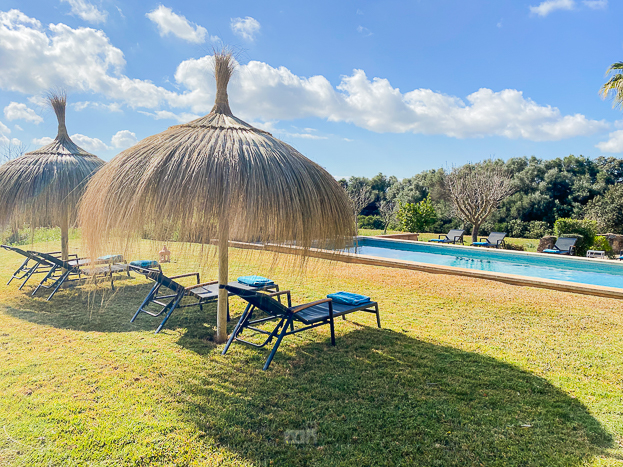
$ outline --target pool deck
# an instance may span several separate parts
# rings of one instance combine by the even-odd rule
[[[366,255],[332,251],[312,248],[307,251],[307,256],[342,262],[414,270],[435,274],[457,275],[496,281],[519,286],[527,286],[618,299],[623,299],[623,289],[618,288],[539,278],[456,267],[452,266],[436,265],[412,261]],[[303,252],[301,247],[266,244],[267,245],[231,241],[230,246],[238,248],[264,250],[289,254],[299,254]],[[567,257],[565,260],[576,261],[605,262],[612,265],[612,260],[606,260],[576,257]],[[513,251],[509,250],[495,250],[502,253],[545,256],[541,253]],[[445,248],[478,249],[482,248],[450,244],[441,246]],[[383,238],[382,241],[402,243],[406,241]],[[431,245],[427,242],[410,241],[407,243]],[[360,237],[364,238],[376,238],[374,237]]]

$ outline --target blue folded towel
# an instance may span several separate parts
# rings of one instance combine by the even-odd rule
[[[476,245],[488,245],[491,243],[487,242],[474,242],[471,244]]]
[[[330,294],[327,295],[327,298],[331,298],[334,302],[357,306],[366,303],[370,301],[370,297],[365,296],[358,294],[340,291],[336,293]]]
[[[99,262],[112,263],[123,262],[124,258],[123,255],[119,254],[111,254],[113,255],[108,255],[102,256],[96,259]]]
[[[442,242],[446,240],[447,239],[430,239],[429,242]]]
[[[158,261],[150,260],[139,260],[135,261],[129,262],[130,266],[134,266],[146,269],[159,267],[159,265]]]
[[[560,253],[561,251],[562,250],[554,249],[544,249],[543,252],[546,253]]]
[[[242,276],[237,278],[238,282],[253,287],[262,287],[275,284],[272,280],[261,276],[253,275],[251,276]]]

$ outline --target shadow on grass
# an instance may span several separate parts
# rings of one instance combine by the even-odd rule
[[[231,349],[218,375],[194,375],[184,383],[183,412],[197,427],[224,447],[262,465],[413,465],[440,466],[579,465],[612,444],[612,438],[588,412],[585,406],[541,378],[489,357],[420,341],[392,331],[363,328],[340,337],[335,348],[327,344],[294,339],[280,351],[268,372],[260,371],[267,352],[243,350],[241,343]],[[179,343],[198,350],[197,339],[184,337]],[[205,353],[213,353],[213,346],[205,346]],[[298,444],[286,443],[286,438]]]

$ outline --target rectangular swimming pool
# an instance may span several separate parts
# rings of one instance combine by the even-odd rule
[[[589,260],[582,258],[562,257],[551,255],[449,245],[438,245],[430,243],[359,237],[357,244],[346,251],[350,253],[417,262],[422,263],[514,275],[600,286],[611,287],[623,289],[623,263],[616,261]]]

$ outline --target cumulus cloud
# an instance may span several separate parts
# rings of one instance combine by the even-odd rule
[[[190,22],[183,16],[175,13],[169,8],[162,5],[152,11],[146,14],[146,17],[156,24],[158,28],[161,37],[171,34],[186,41],[199,44],[205,42],[208,31],[203,27]]]
[[[240,36],[246,40],[251,41],[255,40],[255,36],[259,31],[261,26],[259,22],[255,19],[249,16],[243,18],[232,18],[230,25],[231,29],[235,34]]]
[[[128,130],[119,130],[116,134],[112,136],[111,142],[112,146],[118,149],[126,149],[132,146],[138,142],[136,134]]]
[[[104,142],[97,138],[93,138],[80,134],[75,134],[70,137],[74,143],[88,151],[93,152],[103,151],[110,149]]]
[[[521,91],[510,89],[498,91],[482,88],[464,98],[448,95],[428,89],[416,89],[405,93],[395,87],[385,78],[369,78],[363,70],[354,70],[335,87],[323,76],[300,77],[285,67],[273,67],[257,60],[239,66],[231,81],[229,94],[232,108],[237,115],[248,120],[268,122],[314,117],[337,122],[347,122],[375,132],[439,134],[457,138],[481,137],[493,135],[537,141],[551,141],[595,133],[610,128],[605,121],[590,120],[582,114],[562,115],[558,108],[539,104],[523,96]],[[184,123],[210,111],[214,103],[215,87],[211,78],[213,59],[209,56],[183,61],[174,74],[177,91],[171,91],[147,81],[131,78],[123,74],[125,63],[122,51],[112,45],[103,31],[86,28],[73,29],[63,24],[50,25],[46,31],[38,21],[16,10],[0,13],[0,61],[4,70],[0,75],[0,88],[30,94],[61,85],[70,90],[94,93],[136,109],[156,119],[170,119]]]
[[[604,152],[611,153],[623,153],[623,130],[618,130],[613,132],[609,133],[609,140],[602,142],[600,142],[595,146],[599,149]]]
[[[29,121],[33,123],[37,124],[43,121],[42,117],[36,114],[34,110],[28,107],[22,103],[12,102],[4,108],[4,113],[5,117],[9,120],[22,120]]]
[[[114,102],[109,104],[105,104],[100,102],[85,101],[82,101],[71,104],[75,109],[77,111],[81,111],[87,108],[92,108],[100,110],[106,110],[112,112],[123,112],[122,108],[120,103]]]
[[[95,24],[105,22],[107,18],[107,12],[99,10],[97,7],[85,0],[61,0],[61,2],[70,4],[71,14],[79,17],[84,20]]]
[[[607,8],[608,4],[608,0],[583,0],[583,4],[588,7],[592,9],[603,9]]]
[[[54,139],[49,137],[44,137],[40,138],[35,138],[31,141],[38,146],[38,147],[43,146],[50,144],[54,141]]]
[[[11,133],[11,131],[6,125],[1,122],[0,123],[0,135],[7,135]]]
[[[575,0],[545,0],[537,6],[529,6],[531,13],[539,16],[544,17],[557,10],[570,10],[574,9],[575,5]]]

